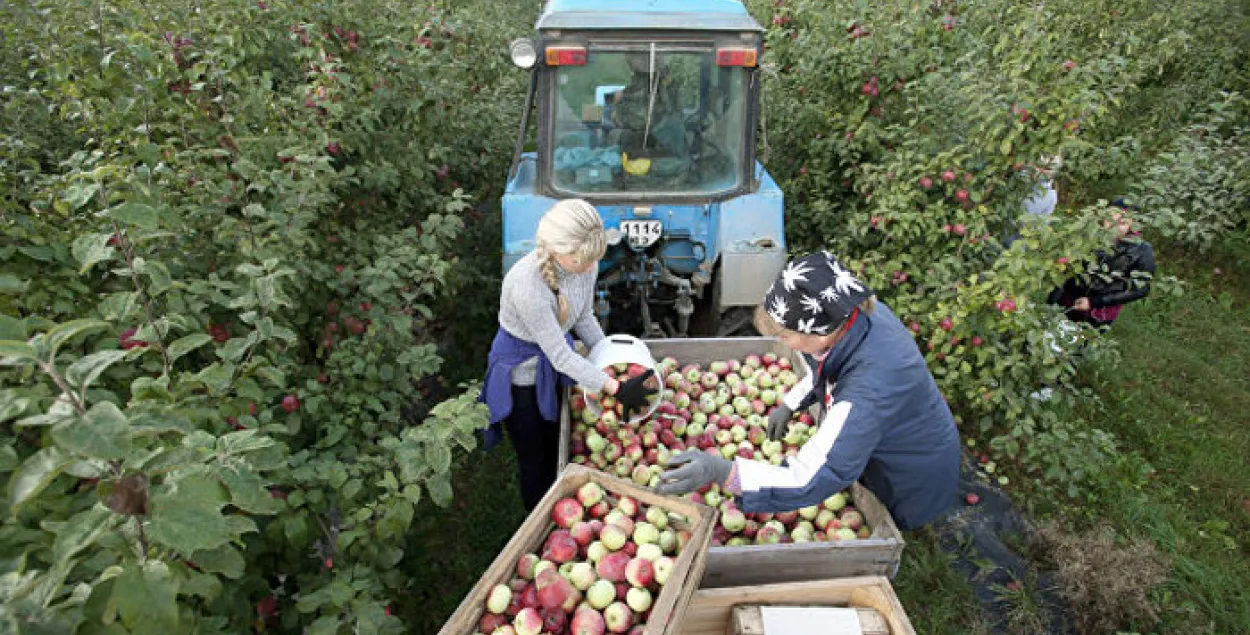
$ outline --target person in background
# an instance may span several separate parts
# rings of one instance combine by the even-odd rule
[[[621,384],[575,351],[569,330],[575,331],[588,350],[605,337],[592,311],[599,261],[607,249],[607,235],[596,207],[581,199],[569,199],[558,202],[540,220],[535,238],[536,248],[511,267],[503,279],[498,317],[499,329],[491,347],[480,399],[490,409],[490,425],[484,432],[486,450],[498,443],[504,426],[518,456],[520,494],[527,511],[534,508],[555,479],[558,455],[560,390],[575,383],[590,391],[614,395],[627,410],[645,407],[647,397],[657,391],[644,385],[649,373]]]
[[[728,461],[715,452],[689,451],[673,457],[656,490],[663,494],[685,494],[713,481],[740,498],[740,509],[753,513],[785,512],[816,504],[859,480],[887,506],[898,527],[908,529],[924,525],[941,515],[957,498],[961,450],[955,421],[910,332],[872,292],[827,252],[806,255],[789,263],[771,287],[756,314],[756,327],[763,335],[772,336],[816,362],[817,368],[789,391],[769,418],[769,437],[774,440],[783,437],[794,414],[820,399],[825,408],[818,432],[782,466],[741,458]]]
[[[1062,165],[1062,158],[1057,155],[1052,157],[1044,155],[1033,169],[1037,179],[1034,192],[1022,202],[1025,214],[1041,217],[1049,217],[1057,207],[1058,194],[1053,182],[1057,172]],[[1009,248],[1020,236],[1019,220],[1012,220],[1002,241],[1004,248]],[[1027,170],[1020,173],[1027,176]]]
[[[1067,308],[1065,315],[1074,322],[1082,322],[1106,329],[1118,318],[1124,305],[1143,298],[1149,294],[1151,281],[1156,270],[1154,254],[1151,244],[1140,238],[1140,233],[1134,230],[1132,214],[1138,210],[1117,198],[1112,204],[1113,211],[1105,226],[1115,228],[1116,238],[1112,251],[1098,250],[1094,263],[1084,273],[1068,279],[1063,286],[1053,291],[1048,298],[1049,302]]]

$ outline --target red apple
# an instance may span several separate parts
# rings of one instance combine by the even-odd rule
[[[300,407],[300,402],[298,396],[293,394],[291,394],[284,397],[281,404],[284,411],[288,413],[296,412]]]
[[[584,506],[579,500],[565,497],[555,502],[551,515],[552,519],[559,527],[566,528],[571,528],[573,525],[582,520],[584,513]]]

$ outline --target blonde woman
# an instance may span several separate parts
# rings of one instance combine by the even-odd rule
[[[489,406],[491,426],[484,432],[486,449],[498,444],[504,427],[517,453],[522,499],[527,510],[532,510],[555,480],[558,448],[559,391],[574,383],[591,391],[615,395],[627,411],[645,406],[646,398],[656,390],[642,386],[649,374],[622,384],[575,352],[570,330],[590,349],[605,337],[592,311],[599,263],[608,245],[602,220],[594,206],[579,198],[559,201],[539,222],[533,251],[517,262],[503,278],[498,319],[500,326],[489,355],[481,400]]]
[[[785,512],[816,504],[859,480],[882,500],[900,528],[911,529],[932,521],[956,501],[959,475],[959,439],[954,420],[910,332],[865,284],[824,251],[791,261],[773,284],[756,314],[756,325],[762,334],[775,336],[803,355],[814,371],[793,387],[770,417],[770,438],[783,437],[793,415],[820,399],[825,408],[818,432],[791,458],[781,466],[740,458],[730,463],[717,453],[685,452],[669,462],[678,467],[661,475],[660,493],[681,495],[714,481],[741,498],[740,507],[745,512]]]

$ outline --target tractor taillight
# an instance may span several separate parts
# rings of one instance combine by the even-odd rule
[[[550,66],[584,66],[587,62],[587,52],[585,47],[548,47],[546,50],[546,63]]]
[[[718,66],[727,67],[733,66],[740,67],[755,67],[757,64],[757,51],[752,48],[728,48],[717,50],[717,56],[716,60]]]

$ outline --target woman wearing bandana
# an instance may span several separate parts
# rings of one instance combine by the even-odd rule
[[[953,418],[911,334],[885,304],[877,301],[872,291],[826,252],[808,255],[790,262],[773,284],[756,313],[756,326],[763,334],[774,335],[805,357],[810,370],[785,396],[783,402],[769,417],[769,438],[783,438],[793,415],[820,399],[824,407],[819,429],[796,455],[779,466],[740,457],[731,462],[713,453],[688,451],[674,458],[656,490],[665,494],[684,494],[715,481],[740,498],[740,509],[753,513],[785,512],[816,504],[858,480],[883,501],[900,529],[916,528],[936,518],[956,500],[959,475],[959,437]]]

